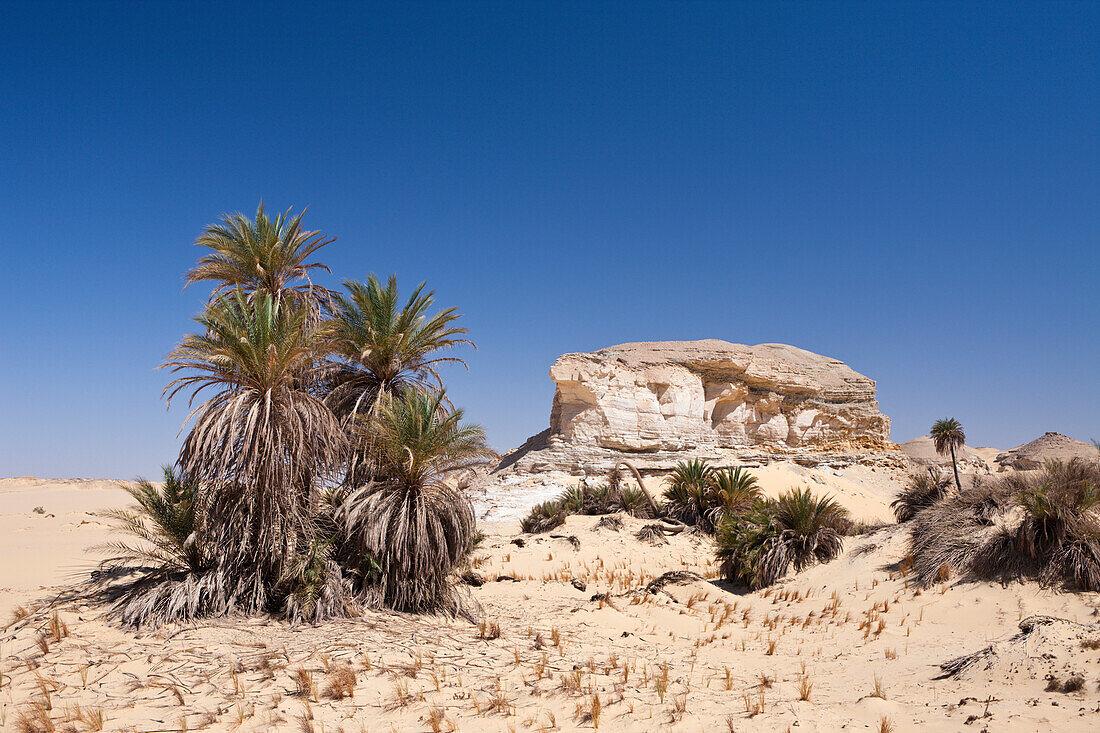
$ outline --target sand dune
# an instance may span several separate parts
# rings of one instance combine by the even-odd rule
[[[904,531],[894,526],[848,541],[843,555],[766,591],[747,594],[718,580],[711,541],[684,534],[656,547],[633,538],[644,522],[626,516],[620,529],[597,528],[600,517],[574,517],[546,536],[517,535],[515,517],[486,522],[487,537],[472,560],[485,585],[464,589],[484,607],[482,628],[457,620],[368,611],[362,619],[298,628],[268,618],[228,619],[134,633],[105,622],[102,607],[62,592],[69,569],[88,563],[79,549],[102,539],[105,527],[85,512],[125,501],[125,494],[109,485],[51,482],[26,486],[1,484],[4,620],[19,603],[33,611],[0,634],[3,715],[10,730],[49,696],[53,724],[88,731],[103,718],[104,730],[460,730],[674,730],[799,731],[878,730],[884,716],[899,730],[1095,730],[1100,723],[1096,682],[1100,651],[1081,644],[1100,637],[1098,594],[1062,594],[1027,584],[1001,585],[956,581],[923,592],[913,587],[898,567],[906,552]],[[759,471],[769,493],[797,478],[856,496],[868,512],[882,510],[891,481],[859,475],[803,474],[784,465]],[[956,678],[942,678],[941,663],[991,645],[994,651]],[[1013,641],[1021,619],[1045,613],[1076,623],[1042,627],[1022,641]],[[699,575],[648,593],[646,584],[670,570]],[[1084,674],[1084,689],[1068,692],[1047,691],[1049,675],[1062,681]],[[67,629],[53,636],[49,622],[54,611]]]

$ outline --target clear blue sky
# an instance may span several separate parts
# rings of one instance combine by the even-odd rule
[[[1083,439],[1100,433],[1100,3],[568,3],[214,4],[6,3],[0,34],[0,201],[5,277],[0,305],[0,475],[132,477],[174,460],[184,409],[166,410],[160,394],[168,375],[154,368],[187,328],[206,293],[182,288],[182,275],[199,253],[192,240],[225,211],[309,206],[308,224],[340,238],[323,252],[337,279],[395,272],[406,287],[427,279],[442,304],[458,306],[480,350],[468,353],[469,372],[448,372],[451,395],[503,450],[547,426],[553,389],[546,372],[557,355],[638,340],[720,338],[742,343],[785,342],[839,358],[875,380],[899,442],[922,433],[939,416],[960,418],[972,444],[1011,447],[1052,429]]]

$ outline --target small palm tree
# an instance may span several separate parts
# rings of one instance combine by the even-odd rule
[[[121,575],[137,575],[120,587],[113,611],[124,623],[135,626],[187,619],[223,608],[213,590],[214,549],[201,531],[198,509],[198,487],[170,467],[164,467],[164,485],[159,487],[144,479],[121,487],[137,502],[131,508],[102,511],[99,515],[113,522],[113,533],[127,535],[129,539],[114,539],[91,549],[106,556],[99,564],[99,582],[106,583]]]
[[[740,467],[714,471],[711,475],[711,481],[713,494],[712,505],[709,511],[708,522],[715,528],[725,515],[742,513],[748,511],[760,500],[762,495],[756,477]]]
[[[727,515],[718,527],[716,541],[724,575],[731,581],[740,581],[755,589],[774,584],[792,568],[799,572],[815,562],[829,562],[839,554],[843,545],[842,529],[847,519],[847,512],[831,498],[814,496],[809,489],[790,489],[777,500],[759,502],[747,513]]]
[[[950,477],[933,468],[929,468],[927,472],[917,474],[911,477],[908,484],[891,504],[898,523],[908,522],[919,512],[931,506],[946,497],[950,489],[951,483]]]
[[[163,366],[183,375],[173,380],[164,390],[169,402],[182,390],[191,390],[191,403],[207,388],[218,391],[189,414],[195,421],[181,448],[179,464],[185,476],[203,487],[200,498],[209,539],[216,551],[220,571],[226,574],[228,592],[250,611],[267,605],[267,591],[282,574],[286,561],[309,548],[315,533],[313,518],[319,478],[334,468],[343,455],[344,434],[339,423],[326,406],[305,388],[303,376],[312,365],[317,344],[316,331],[306,326],[306,309],[289,302],[280,302],[263,290],[249,297],[240,289],[213,302],[196,320],[204,332],[188,335],[171,353]]]
[[[217,282],[211,297],[215,299],[238,288],[250,295],[256,292],[267,292],[279,303],[289,297],[301,304],[324,297],[328,292],[312,283],[309,273],[314,270],[330,271],[324,264],[308,261],[318,250],[336,240],[324,238],[320,232],[305,230],[300,223],[305,212],[291,218],[290,211],[270,219],[261,203],[254,218],[237,213],[224,216],[220,223],[208,227],[194,244],[213,250],[200,258],[198,264],[187,273],[185,288],[193,283],[208,280]],[[305,282],[295,285],[296,280]]]
[[[711,505],[713,468],[704,459],[695,459],[690,461],[679,461],[668,477],[668,486],[664,492],[665,501],[663,508],[668,516],[689,525],[699,525],[708,523],[707,515]]]
[[[379,469],[372,482],[352,492],[343,503],[343,516],[349,538],[378,561],[381,567],[377,589],[380,603],[401,611],[457,610],[449,577],[453,568],[470,549],[475,530],[475,519],[469,499],[443,481],[448,477],[483,464],[495,456],[486,443],[482,427],[462,423],[463,411],[446,409],[444,394],[408,390],[400,397],[386,397],[372,416],[361,419],[360,426],[377,450]]]
[[[111,555],[100,563],[100,569],[108,571],[140,568],[144,570],[144,580],[170,578],[204,571],[210,564],[208,548],[199,533],[196,509],[196,486],[179,475],[172,467],[164,466],[163,471],[164,482],[161,488],[141,478],[134,485],[120,484],[136,503],[132,508],[106,510],[98,514],[114,523],[113,530],[137,539],[137,545],[122,540],[109,542],[95,548]]]
[[[410,390],[441,390],[443,384],[436,369],[443,363],[466,363],[460,358],[439,355],[441,351],[472,342],[465,338],[466,329],[454,325],[459,316],[453,307],[430,315],[434,292],[424,292],[425,284],[421,283],[402,305],[395,276],[384,285],[372,274],[366,283],[345,280],[347,295],[333,294],[332,311],[323,328],[332,367],[325,382],[325,402],[345,425],[349,425],[360,415],[369,413],[387,395],[399,397]],[[371,462],[369,446],[359,445],[349,456],[348,481],[356,489],[369,479]]]
[[[961,483],[957,466],[956,449],[965,444],[965,434],[962,425],[953,418],[945,418],[936,421],[933,425],[930,433],[937,453],[943,455],[950,453],[956,486],[957,491],[962,491]]]

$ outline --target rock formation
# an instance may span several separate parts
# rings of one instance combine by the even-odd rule
[[[997,455],[995,460],[1001,467],[1022,470],[1030,470],[1040,468],[1044,462],[1051,460],[1068,460],[1074,457],[1093,459],[1100,457],[1096,447],[1088,443],[1076,440],[1055,432],[1046,432],[1043,436],[1009,451]]]
[[[686,457],[767,461],[770,457],[793,458],[807,464],[878,460],[905,461],[889,438],[890,420],[878,410],[874,382],[837,360],[783,344],[740,345],[717,340],[623,344],[588,354],[565,354],[549,370],[556,387],[549,429],[506,457],[501,467],[515,466],[519,470],[608,470],[623,457],[650,468],[667,468]]]

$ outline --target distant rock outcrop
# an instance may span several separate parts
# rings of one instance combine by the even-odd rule
[[[1048,432],[1033,441],[997,455],[995,460],[1001,467],[1019,470],[1030,470],[1040,468],[1047,460],[1068,460],[1074,457],[1093,459],[1100,457],[1100,453],[1094,445],[1073,439],[1055,432]]]
[[[767,460],[771,455],[807,463],[848,463],[864,460],[905,461],[889,438],[890,422],[876,403],[875,382],[837,360],[784,344],[740,345],[717,340],[629,343],[594,352],[561,355],[550,369],[550,376],[557,386],[548,429],[505,458],[502,467],[514,466],[519,470],[608,470],[623,457],[651,468],[666,468],[687,456]]]
[[[932,438],[928,436],[922,436],[900,444],[901,450],[916,467],[938,467],[945,468],[951,466],[951,455],[940,455],[936,452]],[[961,470],[988,474],[992,468],[982,456],[969,447],[964,445],[955,452]]]

